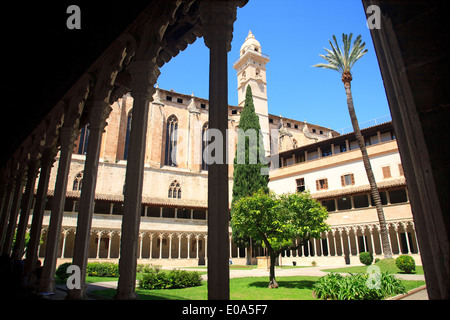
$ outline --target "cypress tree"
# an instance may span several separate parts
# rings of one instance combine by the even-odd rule
[[[234,163],[233,182],[232,197],[231,214],[233,214],[233,204],[242,197],[251,196],[256,192],[261,189],[267,194],[269,190],[268,185],[268,174],[261,174],[261,170],[268,165],[261,162],[261,158],[265,156],[264,151],[264,147],[262,134],[258,116],[255,112],[251,87],[248,85],[246,89],[246,96],[243,111],[241,112],[239,125],[238,138]],[[248,247],[250,243],[250,239],[243,235],[239,235],[231,225],[233,232],[232,234],[234,243],[239,247],[245,246]]]

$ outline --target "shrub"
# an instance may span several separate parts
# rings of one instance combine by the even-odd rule
[[[92,262],[94,263],[88,263],[87,266],[86,274],[87,276],[108,277],[119,277],[119,270],[118,265],[119,264],[106,262],[102,263],[96,262]]]
[[[314,286],[313,294],[318,298],[336,300],[381,300],[388,296],[404,293],[405,289],[400,280],[387,273],[378,274],[374,281],[371,281],[375,275],[371,276],[365,273],[351,274],[344,276],[338,274],[332,273],[319,279],[319,280]]]
[[[414,259],[410,256],[406,255],[400,255],[396,260],[396,265],[398,268],[406,273],[412,273],[412,271],[415,271],[415,263]]]
[[[65,280],[71,275],[67,273],[67,268],[73,263],[67,262],[62,264],[57,268],[55,273],[58,278],[62,280]]]
[[[171,289],[192,287],[201,285],[202,280],[200,274],[197,272],[190,272],[182,270],[175,269],[167,273],[166,272],[162,272],[158,269],[153,269],[152,271],[144,275],[139,282],[139,288],[142,289],[152,290],[153,289]]]
[[[359,258],[361,263],[365,264],[367,266],[371,265],[373,261],[373,257],[372,253],[368,252],[362,252]]]

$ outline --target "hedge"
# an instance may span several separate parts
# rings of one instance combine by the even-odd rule
[[[169,289],[184,288],[196,286],[200,286],[202,282],[201,275],[197,272],[187,272],[189,271],[175,269],[167,273],[165,272],[161,272],[157,269],[145,274],[139,282],[139,288],[142,289],[152,290],[153,289]]]

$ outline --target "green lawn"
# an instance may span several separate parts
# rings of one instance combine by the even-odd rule
[[[236,278],[230,279],[230,284],[231,300],[315,300],[312,296],[312,287],[315,282],[318,281],[319,277],[301,276],[293,276],[291,277],[282,277],[276,278],[280,288],[274,289],[268,289],[268,277],[254,277]],[[203,282],[201,286],[189,288],[179,289],[142,290],[136,289],[138,295],[140,300],[207,300],[207,282]],[[402,281],[408,291],[426,283],[423,281]],[[112,298],[115,294],[117,290],[111,289],[106,290],[96,291],[94,293]]]
[[[395,263],[395,259],[391,258],[392,259],[383,259],[379,261],[373,265],[380,267],[381,272],[388,272],[392,274],[406,274],[398,268]],[[347,273],[366,273],[368,266],[356,266],[354,267],[348,267],[333,269],[323,269],[322,271],[328,272]],[[412,272],[412,274],[423,275],[423,266],[416,266],[416,270]]]

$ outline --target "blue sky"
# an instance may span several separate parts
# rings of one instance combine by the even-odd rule
[[[237,88],[236,71],[231,67],[239,57],[239,50],[250,29],[261,44],[262,52],[269,55],[271,61],[267,64],[267,86],[269,113],[319,125],[337,130],[345,128],[347,133],[351,124],[348,113],[344,88],[339,74],[335,71],[310,67],[315,64],[325,62],[317,55],[326,53],[324,47],[331,48],[328,42],[334,33],[340,42],[342,33],[361,34],[369,52],[357,62],[352,70],[353,74],[352,91],[357,117],[364,128],[364,122],[390,114],[385,92],[377,60],[369,30],[366,25],[364,10],[360,0],[281,0],[277,1],[261,0],[250,0],[246,6],[238,9],[237,19],[234,25],[232,48],[228,55],[229,70],[228,75],[229,96],[228,101],[230,105],[237,105]],[[194,93],[197,97],[208,98],[209,50],[205,45],[203,39],[199,39],[162,67],[158,83],[161,88],[187,94]]]

